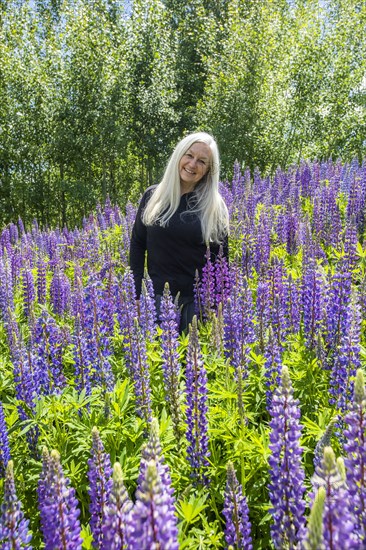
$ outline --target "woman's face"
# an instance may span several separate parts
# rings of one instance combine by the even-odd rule
[[[182,157],[179,163],[179,170],[181,186],[184,187],[193,189],[198,182],[205,176],[208,171],[210,166],[212,153],[208,145],[202,142],[196,142],[188,149]]]

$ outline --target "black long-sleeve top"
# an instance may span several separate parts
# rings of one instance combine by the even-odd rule
[[[194,297],[194,283],[196,270],[201,273],[206,261],[205,256],[207,248],[202,236],[201,223],[197,214],[190,212],[189,201],[193,199],[194,192],[187,193],[182,195],[179,206],[167,224],[163,227],[157,223],[147,227],[142,221],[142,214],[155,186],[146,189],[140,203],[132,232],[130,248],[130,264],[134,277],[137,297],[140,297],[142,280],[144,273],[145,255],[147,251],[147,268],[154,287],[155,294],[163,294],[165,282],[169,283],[170,291],[174,297],[179,291],[182,297]],[[219,252],[220,244],[210,242],[211,261],[214,261]],[[224,256],[228,258],[228,238],[222,243]]]

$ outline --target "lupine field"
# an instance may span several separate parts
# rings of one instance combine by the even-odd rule
[[[233,180],[220,185],[231,215],[230,260],[220,257],[212,265],[209,253],[202,277],[195,282],[197,314],[187,335],[178,336],[178,312],[167,287],[162,302],[162,323],[157,326],[151,281],[146,277],[140,302],[136,303],[132,276],[128,266],[129,239],[136,210],[130,203],[124,212],[107,201],[78,228],[40,230],[36,223],[25,229],[21,220],[2,229],[0,243],[0,549],[41,548],[54,549],[194,549],[203,548],[266,549],[359,549],[366,548],[366,396],[365,392],[366,254],[365,243],[366,167],[353,163],[302,163],[269,179],[235,170]]]

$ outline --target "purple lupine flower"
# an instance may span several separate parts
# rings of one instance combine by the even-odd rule
[[[81,326],[80,318],[76,318],[75,323],[74,332],[72,337],[74,365],[75,371],[75,381],[78,392],[85,391],[86,395],[90,395],[92,386],[91,383],[91,375],[90,371],[91,367],[91,360],[85,334]]]
[[[281,384],[273,396],[270,412],[272,419],[270,423],[271,430],[269,447],[272,453],[269,458],[270,472],[269,495],[272,506],[271,513],[274,521],[271,527],[271,535],[275,548],[281,549],[285,547],[294,548],[302,538],[305,522],[304,516],[305,508],[305,501],[303,497],[305,491],[304,482],[305,475],[301,462],[301,449],[299,443],[301,428],[299,423],[300,413],[298,401],[294,399],[292,386],[287,367],[283,366],[282,371]]]
[[[329,392],[332,396],[329,400],[330,404],[335,404],[338,410],[342,411],[346,411],[353,392],[353,384],[352,379],[355,375],[357,370],[361,365],[360,360],[361,320],[360,313],[356,295],[352,294],[351,304],[347,311],[347,318],[339,349],[337,350],[330,376],[330,385]]]
[[[296,283],[292,278],[290,273],[284,282],[283,305],[284,312],[285,318],[284,317],[285,331],[286,335],[292,334],[296,334],[300,329],[300,296],[298,287]]]
[[[113,473],[113,482],[108,501],[104,509],[104,522],[102,528],[102,535],[101,550],[122,550],[127,547],[128,533],[128,516],[132,509],[133,504],[129,497],[123,482],[121,465],[118,462],[114,464]]]
[[[68,278],[60,268],[56,267],[51,283],[50,288],[50,297],[51,303],[54,313],[61,316],[69,309],[71,295],[70,284]]]
[[[302,299],[302,303],[304,327],[304,334],[307,347],[313,349],[316,343],[316,334],[321,331],[323,327],[323,320],[324,314],[323,310],[324,304],[324,284],[314,262],[310,262],[308,266],[305,269],[303,278]]]
[[[38,492],[41,523],[41,527],[44,539],[45,550],[81,550],[82,544],[80,523],[78,519],[80,512],[77,506],[77,500],[75,496],[75,491],[70,485],[68,478],[65,478],[60,461],[60,454],[54,449],[49,456],[45,449],[43,452],[43,467],[39,482],[39,488]]]
[[[242,492],[242,488],[237,479],[233,465],[230,461],[227,467],[227,479],[223,512],[226,520],[225,531],[225,537],[227,545],[237,549],[248,550],[252,550],[251,525],[249,518],[249,513],[246,498]]]
[[[177,312],[171,296],[168,283],[166,283],[161,303],[161,316],[160,314],[162,332],[161,339],[162,356],[163,360],[162,367],[164,379],[165,396],[167,401],[172,420],[174,433],[179,442],[181,435],[181,424],[182,420],[180,402],[180,374],[181,370],[179,360],[179,351],[178,353],[179,343],[178,338],[179,336],[177,318]]]
[[[347,224],[345,231],[344,240],[344,256],[343,261],[348,271],[352,271],[356,267],[357,261],[357,250],[358,236],[357,229],[353,220]]]
[[[354,395],[353,402],[347,415],[345,416],[344,421],[348,426],[344,431],[345,442],[344,443],[344,448],[347,453],[345,460],[346,472],[346,477],[350,499],[351,510],[356,520],[356,526],[355,530],[359,535],[360,540],[365,544],[366,538],[366,397],[364,376],[362,370],[358,368],[354,389]]]
[[[138,317],[138,313],[136,303],[136,296],[134,279],[131,269],[127,268],[122,279],[122,283],[116,282],[115,286],[116,308],[117,317],[121,332],[123,336],[123,340],[124,356],[127,369],[131,375],[132,363],[132,355],[133,349],[132,342],[132,338],[134,323],[134,319]]]
[[[325,488],[325,500],[323,516],[323,541],[326,548],[331,550],[346,549],[355,549],[360,548],[354,530],[354,519],[350,510],[350,501],[342,471],[344,467],[339,461],[336,462],[334,453],[331,447],[325,447],[324,451],[324,455],[320,465],[318,465],[312,478],[312,487],[315,494],[321,486]]]
[[[103,538],[103,525],[105,520],[106,510],[105,508],[109,501],[113,482],[111,477],[112,475],[112,469],[109,454],[105,452],[103,444],[98,431],[95,426],[92,431],[92,440],[91,457],[88,461],[88,470],[90,505],[89,510],[91,515],[90,524],[91,531],[93,535],[93,543],[95,547],[100,548]]]
[[[268,388],[266,392],[267,409],[270,410],[273,394],[278,385],[282,370],[282,364],[280,351],[277,339],[275,338],[271,327],[270,326],[268,339],[264,354],[266,360],[265,363],[265,376],[266,380],[265,383]]]
[[[159,474],[156,462],[154,460],[150,460],[147,465],[144,477],[136,493],[136,503],[131,513],[129,520],[128,549],[132,550],[137,548],[142,549],[163,548],[168,550],[179,550],[178,538],[177,519],[172,512],[170,504],[171,500],[171,496]]]
[[[41,257],[38,261],[37,266],[37,295],[38,303],[42,305],[46,303],[46,264]]]
[[[327,344],[330,350],[335,350],[340,344],[341,337],[346,329],[348,316],[348,309],[350,301],[351,289],[351,273],[343,269],[340,271],[336,272],[332,278],[329,291],[329,296],[327,316]]]
[[[14,480],[13,463],[10,459],[7,465],[4,486],[4,498],[0,508],[1,512],[0,517],[0,546],[2,550],[11,550],[32,549],[31,542],[32,537],[28,528],[29,520],[25,519],[21,504],[17,497]]]
[[[269,262],[270,252],[270,226],[268,218],[268,212],[264,208],[260,214],[260,218],[256,230],[256,235],[255,258],[255,269],[259,275],[263,270],[265,271]]]
[[[209,456],[208,443],[208,422],[207,413],[208,409],[207,402],[207,376],[202,357],[198,339],[197,322],[196,316],[194,316],[189,331],[189,341],[187,353],[186,376],[186,396],[187,408],[186,412],[187,424],[187,431],[186,433],[188,442],[187,453],[187,458],[191,468],[191,475],[198,483],[207,483],[205,472],[208,462],[207,457]]]
[[[200,312],[200,318],[209,319],[211,311],[214,309],[215,303],[215,271],[214,266],[211,261],[211,252],[208,246],[205,256],[206,262],[202,270],[201,280],[200,285],[200,302],[202,310]]]
[[[151,420],[151,399],[150,376],[149,367],[147,362],[146,345],[145,340],[143,339],[137,318],[135,318],[131,338],[131,351],[132,355],[131,372],[134,382],[134,391],[136,399],[137,411],[138,416],[145,420],[146,424],[149,424]]]
[[[114,378],[109,358],[112,352],[108,326],[110,325],[106,319],[108,313],[105,306],[102,286],[100,282],[91,277],[89,283],[85,289],[84,306],[85,319],[83,328],[85,332],[86,340],[89,352],[89,357],[92,362],[91,369],[92,377],[94,384],[102,386],[104,391],[111,391],[114,384]]]
[[[22,279],[23,301],[23,309],[25,316],[29,319],[33,311],[34,306],[35,292],[33,275],[31,269],[28,267],[24,267],[22,274]]]
[[[142,332],[143,337],[146,338],[148,336],[150,340],[153,340],[156,330],[156,313],[153,284],[150,278],[146,272],[145,277],[142,281],[142,290],[140,298],[140,302],[139,319],[140,325]]]
[[[37,382],[41,387],[43,392],[47,395],[51,393],[59,393],[62,388],[66,385],[66,379],[63,372],[62,356],[63,352],[63,340],[61,331],[52,317],[44,310],[36,322],[34,334],[34,344],[33,348],[35,356],[36,374]]]
[[[9,323],[9,310],[14,312],[13,287],[10,264],[5,256],[2,258],[0,258],[0,317],[5,323]]]
[[[272,262],[272,264],[268,270],[268,278],[270,302],[269,304],[270,308],[270,317],[271,325],[279,346],[281,349],[284,338],[284,330],[285,324],[284,313],[284,300],[283,269],[283,264],[279,262]]]
[[[220,245],[219,254],[214,265],[214,274],[215,280],[214,291],[215,295],[214,298],[216,313],[220,303],[225,306],[227,300],[230,294],[232,282],[231,279],[227,260],[223,254],[223,249]]]
[[[0,477],[4,477],[7,465],[11,457],[10,452],[10,447],[9,443],[8,434],[2,402],[0,400]]]
[[[256,309],[257,324],[256,325],[257,337],[259,341],[260,350],[263,354],[265,347],[265,336],[267,329],[269,325],[270,313],[270,296],[269,287],[268,283],[264,281],[260,281],[257,286]]]

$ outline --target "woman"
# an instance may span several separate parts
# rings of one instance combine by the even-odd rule
[[[134,275],[137,298],[140,294],[145,262],[145,255],[147,251],[147,268],[153,284],[156,297],[157,309],[159,315],[159,306],[165,283],[168,282],[173,297],[179,293],[179,305],[182,306],[180,332],[186,330],[194,315],[194,284],[196,269],[200,274],[205,263],[205,256],[208,245],[214,260],[222,243],[226,256],[229,224],[228,210],[219,192],[219,155],[217,145],[213,137],[202,132],[189,135],[178,143],[168,163],[162,180],[158,185],[148,188],[141,200],[132,232],[130,251],[130,265]]]

